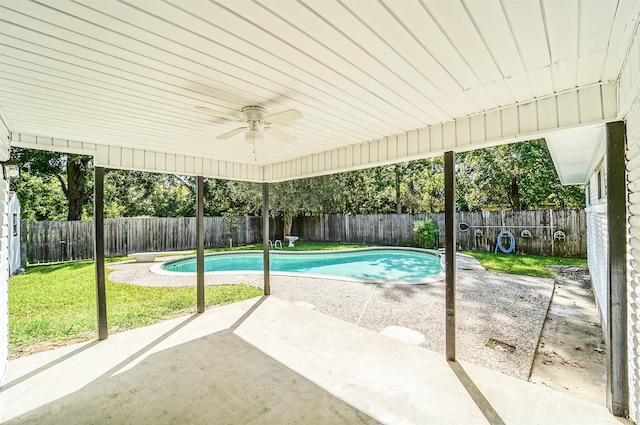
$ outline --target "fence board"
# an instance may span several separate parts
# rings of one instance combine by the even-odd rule
[[[537,255],[549,255],[585,258],[587,249],[586,238],[586,218],[584,210],[540,210],[538,211],[501,211],[457,212],[457,223],[466,223],[471,226],[469,231],[457,231],[457,249],[462,250],[495,252],[497,235],[503,230],[512,231],[516,240],[515,252]],[[325,215],[297,217],[294,222],[293,233],[308,241],[320,241],[345,242],[399,246],[414,246],[413,223],[417,220],[429,217],[438,225],[441,237],[444,235],[444,213],[421,213],[416,214]],[[565,233],[567,239],[561,240],[554,239],[554,233],[559,230]],[[522,237],[522,230],[530,231],[531,237]]]
[[[122,256],[137,252],[186,250],[195,249],[195,217],[185,218],[129,218],[105,220],[105,256]],[[93,258],[93,238],[94,230],[92,221],[28,222],[23,221],[21,235],[24,259],[22,263],[42,263],[89,259]],[[231,236],[234,245],[241,245],[262,242],[262,225],[260,217],[237,217],[238,226]],[[229,246],[230,226],[222,217],[205,217],[205,244],[206,248]],[[282,231],[282,225],[275,222],[270,233],[274,236]]]
[[[468,223],[472,227],[466,232],[457,231],[457,250],[485,251],[494,252],[497,236],[501,230],[510,230],[516,238],[516,252],[538,255],[551,255],[571,257],[586,257],[587,246],[586,219],[584,210],[512,211],[457,212],[457,223]],[[444,234],[444,213],[421,213],[416,214],[387,214],[302,216],[294,220],[292,233],[308,241],[324,241],[403,246],[414,246],[413,222],[429,216],[439,227],[441,238]],[[195,249],[195,217],[181,218],[129,218],[105,220],[105,254],[109,256],[123,256],[134,252],[186,250]],[[53,222],[22,222],[21,241],[28,264],[88,259],[93,258],[93,221]],[[205,217],[205,248],[228,246],[230,236],[235,246],[262,242],[262,221],[260,217],[237,217],[237,229],[230,234],[230,227],[223,217]],[[270,236],[272,240],[283,238],[283,224],[281,218],[271,218],[270,223]],[[553,234],[559,230],[566,234],[565,240],[554,239]],[[522,230],[528,230],[531,234],[530,238],[521,237]]]

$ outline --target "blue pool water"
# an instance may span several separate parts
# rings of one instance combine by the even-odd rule
[[[387,249],[364,249],[347,251],[283,252],[270,252],[270,267],[273,272],[289,272],[322,275],[342,276],[366,279],[391,280],[416,280],[439,274],[441,269],[439,256],[425,252],[407,250]],[[263,256],[262,251],[215,254],[205,256],[205,272],[244,271],[263,271]],[[166,263],[163,267],[165,271],[180,272],[196,272],[196,262],[195,257]]]

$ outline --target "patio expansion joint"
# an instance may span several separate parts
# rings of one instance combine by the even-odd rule
[[[367,308],[372,298],[373,294],[379,284],[375,283],[371,291],[367,300],[364,305],[356,322],[356,326],[360,326],[360,323],[365,311]]]

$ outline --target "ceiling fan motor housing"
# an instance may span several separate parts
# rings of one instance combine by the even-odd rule
[[[265,108],[258,106],[251,105],[253,106],[247,106],[242,109],[242,111],[247,121],[261,121],[264,117],[267,112]]]

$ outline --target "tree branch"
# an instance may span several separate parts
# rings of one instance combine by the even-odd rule
[[[175,178],[182,184],[195,196],[195,189],[191,184],[188,179],[177,175],[172,176]]]
[[[62,190],[66,198],[67,197],[68,199],[68,193],[69,195],[68,189],[65,182],[61,175],[57,174],[55,174],[56,178],[57,178],[61,185]]]
[[[80,199],[82,204],[83,204],[88,201],[93,194],[94,191],[92,187],[81,195]]]

